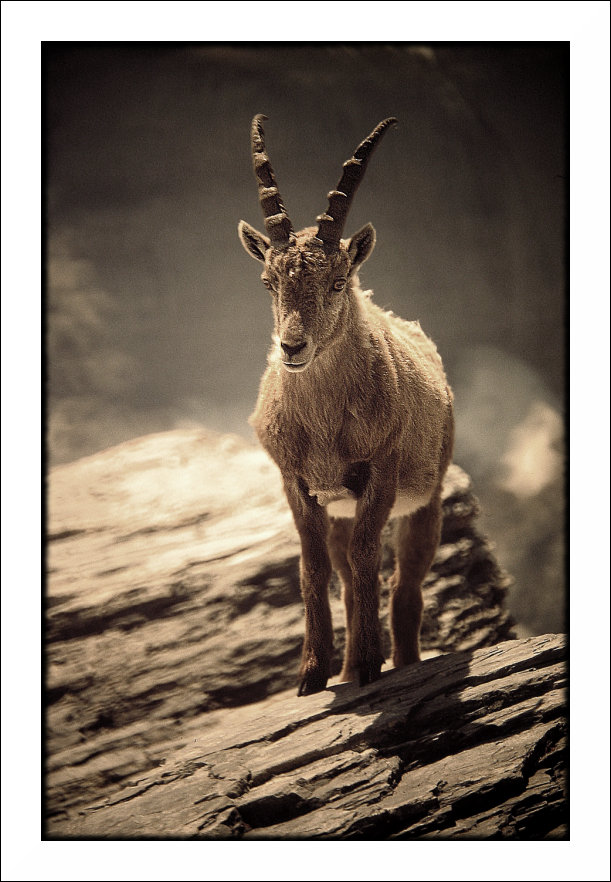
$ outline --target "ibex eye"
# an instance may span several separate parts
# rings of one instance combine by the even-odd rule
[[[347,279],[343,278],[342,278],[337,280],[333,283],[333,289],[336,291],[340,291],[345,287]]]
[[[268,278],[263,278],[262,280],[263,284],[267,289],[272,290],[273,290],[273,286]]]

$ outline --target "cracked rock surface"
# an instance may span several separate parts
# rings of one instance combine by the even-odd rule
[[[422,641],[426,662],[400,671],[385,670],[381,680],[363,689],[333,681],[325,692],[302,699],[293,696],[304,623],[298,584],[298,541],[276,469],[261,450],[237,438],[198,431],[169,432],[132,441],[50,472],[48,483],[46,789],[47,835],[63,837],[178,837],[241,838],[562,837],[567,832],[563,791],[564,687],[563,638],[554,635],[514,641],[504,603],[507,582],[476,525],[477,505],[466,474],[453,465],[445,483],[443,540],[426,585]],[[331,594],[339,672],[344,618],[336,585]],[[383,576],[388,578],[392,560],[384,559]]]

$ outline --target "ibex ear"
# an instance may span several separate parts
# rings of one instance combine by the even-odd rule
[[[371,223],[368,223],[356,233],[353,235],[348,244],[348,252],[352,262],[352,268],[356,269],[368,259],[374,248],[376,240],[376,235],[375,230]]]
[[[254,258],[260,261],[265,261],[265,253],[271,244],[269,239],[247,223],[243,221],[239,221],[238,230],[239,237],[246,251]]]

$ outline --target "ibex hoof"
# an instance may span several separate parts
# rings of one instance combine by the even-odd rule
[[[299,696],[303,696],[313,694],[325,690],[329,676],[318,670],[310,670],[303,674],[301,678],[297,694]]]
[[[373,663],[359,666],[358,671],[358,678],[359,686],[361,687],[373,682],[381,677],[381,670],[382,662],[375,662]]]
[[[355,666],[358,682],[361,687],[373,682],[379,678],[381,674],[381,668],[384,663],[384,659],[378,647],[373,647],[368,651],[365,649],[359,659],[357,658]]]
[[[400,650],[396,649],[393,653],[393,664],[395,668],[399,668],[416,663],[420,662],[420,656],[418,648],[413,648]]]

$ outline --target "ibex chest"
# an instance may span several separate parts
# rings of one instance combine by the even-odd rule
[[[299,442],[291,452],[291,471],[299,476],[307,487],[310,495],[316,498],[319,504],[327,508],[329,514],[338,517],[353,517],[358,499],[363,495],[370,477],[370,460],[372,452],[369,444],[359,444],[341,424],[329,426],[325,432],[317,434],[302,427],[299,434]]]
[[[372,458],[375,458],[375,430],[371,427],[363,433],[361,423],[349,417],[342,421],[338,420],[335,425],[326,427],[324,432],[314,432],[298,421],[286,421],[286,417],[274,423],[274,430],[260,435],[260,439],[283,473],[299,476],[307,488],[308,492],[332,517],[351,518],[355,516],[358,501],[366,491],[370,479]],[[396,499],[390,517],[409,515],[428,502],[430,498],[432,486],[426,488],[419,486],[421,482],[399,482]]]
[[[312,495],[320,496],[319,502],[324,505],[329,498],[350,493],[354,497],[361,495],[369,474],[360,464],[365,463],[370,459],[373,451],[369,443],[361,444],[350,430],[350,420],[343,420],[336,415],[333,420],[323,422],[319,420],[315,426],[302,419],[292,419],[280,410],[271,425],[259,426],[255,423],[260,439],[283,473],[298,475],[308,487]]]

